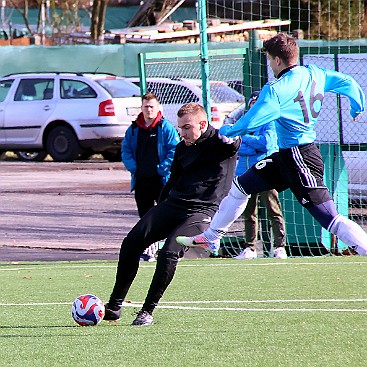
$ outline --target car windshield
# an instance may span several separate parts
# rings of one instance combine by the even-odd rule
[[[134,84],[128,81],[120,79],[100,79],[95,81],[99,83],[99,84],[109,92],[113,98],[133,97],[140,96],[140,89]]]
[[[224,83],[210,83],[210,96],[212,100],[216,103],[230,103],[243,102],[245,97]],[[201,89],[201,84],[200,87]]]

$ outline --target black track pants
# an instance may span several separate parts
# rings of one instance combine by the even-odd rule
[[[140,254],[150,245],[155,242],[166,239],[165,243],[158,256],[155,273],[153,277],[147,297],[144,304],[144,309],[152,312],[157,303],[172,280],[174,275],[179,257],[183,257],[184,253],[183,249],[175,240],[176,236],[181,235],[192,236],[201,233],[208,228],[210,221],[210,215],[215,213],[207,209],[199,211],[201,208],[189,209],[170,204],[169,199],[152,208],[137,224],[136,224],[123,241],[121,246],[115,284],[109,303],[113,307],[117,307],[121,305],[138,271]]]

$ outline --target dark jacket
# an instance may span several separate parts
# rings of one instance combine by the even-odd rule
[[[236,161],[236,153],[239,148],[241,141],[240,139],[234,143],[230,144],[223,143],[218,137],[218,131],[209,125],[207,132],[202,135],[194,145],[188,146],[182,141],[176,147],[175,153],[171,169],[171,175],[166,185],[161,194],[160,202],[166,198],[171,202],[181,205],[194,207],[199,206],[209,207],[216,210],[220,202],[227,194],[231,186],[231,182],[234,176]]]
[[[180,140],[176,129],[164,118],[158,123],[158,156],[160,164],[157,167],[157,172],[162,178],[163,185],[164,183],[165,185],[169,177],[171,163],[173,159],[175,147]],[[131,191],[134,191],[135,181],[137,142],[138,130],[139,128],[136,122],[133,122],[127,130],[122,145],[122,160],[127,170],[129,170],[131,174]]]

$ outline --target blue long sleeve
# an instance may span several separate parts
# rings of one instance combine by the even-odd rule
[[[262,89],[258,99],[254,106],[232,126],[224,126],[219,130],[220,134],[230,137],[237,136],[242,136],[271,121],[275,121],[276,130],[279,148],[288,148],[304,144],[312,143],[316,138],[315,126],[323,103],[324,96],[326,92],[338,93],[347,97],[350,102],[350,115],[354,118],[364,111],[365,101],[365,96],[359,84],[351,77],[342,73],[321,68],[315,65],[296,66],[277,79],[267,83]]]

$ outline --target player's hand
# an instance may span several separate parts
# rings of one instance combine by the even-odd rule
[[[353,121],[357,121],[358,119],[361,114],[360,112],[358,115],[353,118]]]
[[[226,144],[231,144],[235,142],[235,141],[239,139],[238,138],[237,136],[235,137],[228,137],[224,135],[222,135],[218,133],[218,137]]]
[[[227,131],[234,125],[227,124],[229,125],[224,125],[219,129],[218,133],[218,137],[226,144],[231,144],[240,138],[238,137],[240,136],[231,137],[227,137],[226,135]]]
[[[234,138],[227,137],[224,135],[222,135],[218,133],[219,140],[220,138],[222,141],[223,142],[226,144],[232,144],[234,140],[232,139]]]

